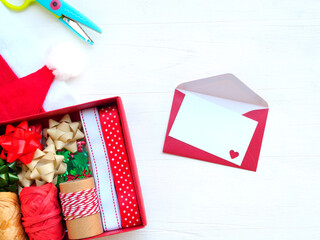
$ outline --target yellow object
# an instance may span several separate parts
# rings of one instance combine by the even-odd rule
[[[27,240],[27,238],[21,223],[21,214],[20,207],[18,199],[17,194],[9,192],[0,192],[0,239],[3,240]]]
[[[53,146],[49,146],[41,152],[38,148],[34,154],[32,162],[26,165],[22,165],[22,171],[18,175],[20,183],[19,193],[21,189],[20,186],[25,187],[29,187],[35,182],[37,186],[40,186],[51,182],[56,185],[57,181],[57,176],[66,172],[68,166],[63,161],[65,156],[60,155],[56,155],[55,149]]]
[[[83,139],[84,138],[84,134],[83,133],[80,129],[81,129],[81,122],[72,122],[69,114],[67,114],[58,122],[52,119],[49,119],[49,127],[48,129],[44,129],[44,135],[47,139],[46,145],[51,146],[53,143],[56,150],[60,150],[64,148],[68,150],[74,154],[77,150],[77,140]]]
[[[23,4],[19,6],[14,5],[10,3],[5,0],[0,0],[6,7],[13,10],[18,11],[24,10],[26,8],[34,2],[36,1],[34,0],[25,0]]]

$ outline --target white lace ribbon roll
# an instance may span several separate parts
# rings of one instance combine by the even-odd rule
[[[86,137],[88,149],[89,154],[96,186],[101,212],[101,216],[103,225],[105,231],[115,230],[121,228],[121,219],[117,197],[115,188],[110,164],[107,152],[106,147],[101,130],[101,127],[97,108],[91,108],[80,111],[80,114],[84,132]]]

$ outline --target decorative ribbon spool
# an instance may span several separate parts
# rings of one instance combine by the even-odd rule
[[[60,150],[64,148],[68,150],[73,153],[77,151],[77,145],[76,141],[84,138],[84,134],[83,133],[80,129],[81,129],[81,122],[72,122],[69,114],[67,114],[58,122],[52,119],[49,119],[49,127],[48,129],[44,129],[44,135],[47,139],[47,145],[49,146],[53,144],[56,150]]]
[[[22,219],[25,230],[31,240],[60,240],[64,239],[65,233],[62,222],[61,209],[58,201],[57,194],[57,190],[56,186],[50,183],[37,187],[35,186],[23,188],[20,195],[21,206],[21,210],[23,215]]]
[[[0,239],[7,240],[27,240],[27,238],[23,229],[21,222],[21,216],[20,207],[18,199],[17,194],[9,192],[0,192]]]
[[[99,205],[98,200],[96,194],[94,190],[95,188],[94,179],[91,177],[85,179],[72,181],[63,183],[60,184],[60,198],[68,232],[69,239],[79,239],[86,238],[98,235],[103,233],[102,223],[101,222]],[[98,213],[96,210],[98,207]],[[82,216],[87,215],[89,216]]]
[[[37,186],[45,185],[43,184],[47,183],[51,183],[56,184],[57,180],[57,175],[65,173],[67,169],[66,163],[63,164],[64,156],[60,155],[56,155],[55,149],[52,144],[42,151],[38,149],[34,154],[32,162],[26,165],[22,165],[22,170],[19,176],[20,185],[23,187],[29,187],[35,182]]]

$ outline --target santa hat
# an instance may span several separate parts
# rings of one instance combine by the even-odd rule
[[[84,65],[84,57],[79,55],[79,50],[73,46],[62,44],[63,45],[58,45],[50,51],[47,58],[46,65],[39,70],[31,74],[21,78],[17,77],[4,58],[0,54],[0,121],[4,121],[27,116],[62,107],[73,105],[77,103],[76,99],[70,92],[66,86],[60,86],[66,83],[61,83],[63,82],[53,84],[55,77],[59,78],[61,80],[66,80],[79,75]]]

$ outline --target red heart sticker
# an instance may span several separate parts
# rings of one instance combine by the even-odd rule
[[[231,159],[237,158],[239,155],[239,153],[234,151],[235,150],[230,150],[229,154],[230,154]]]

